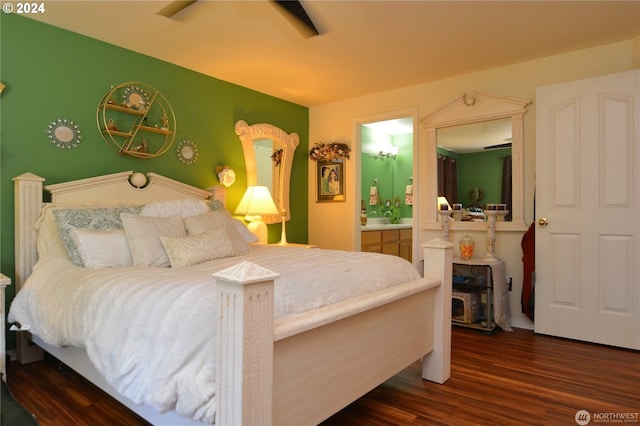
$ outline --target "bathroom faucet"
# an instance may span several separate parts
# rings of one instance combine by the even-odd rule
[[[377,215],[377,212],[375,210],[371,210],[368,214],[375,216]]]
[[[392,212],[390,211],[385,211],[383,217],[383,222],[384,224],[388,224],[389,222],[390,216],[391,218]]]

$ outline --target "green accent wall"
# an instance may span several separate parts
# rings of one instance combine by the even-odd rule
[[[0,80],[7,86],[0,97],[0,254],[2,273],[14,279],[14,248],[13,177],[28,172],[44,177],[47,184],[130,170],[144,172],[152,171],[203,188],[219,184],[215,171],[216,165],[228,165],[236,171],[237,181],[227,190],[227,208],[233,212],[246,187],[244,160],[240,141],[234,131],[235,122],[241,119],[251,124],[265,122],[275,125],[288,132],[297,132],[301,141],[294,157],[291,184],[291,219],[287,224],[288,241],[307,243],[308,205],[308,164],[306,156],[308,149],[309,119],[308,108],[90,38],[13,14],[0,14]],[[157,88],[173,106],[177,123],[177,132],[173,147],[161,157],[150,159],[136,159],[121,157],[111,150],[102,139],[96,123],[96,112],[99,101],[110,87],[125,82],[142,82]],[[59,118],[71,119],[79,125],[84,137],[78,149],[61,150],[48,142],[46,131],[49,122]],[[182,139],[188,139],[197,145],[200,159],[193,165],[185,165],[178,160],[174,149]],[[280,224],[269,225],[269,241],[274,242],[280,239]],[[14,296],[14,285],[7,288],[7,307]],[[13,336],[9,335],[9,347],[14,347]]]

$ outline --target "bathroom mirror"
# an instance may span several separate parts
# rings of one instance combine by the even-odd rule
[[[279,211],[284,212],[288,221],[290,217],[289,200],[290,184],[290,178],[295,150],[299,144],[299,136],[295,133],[287,133],[278,127],[265,123],[248,125],[245,121],[241,120],[235,123],[235,131],[242,143],[246,172],[247,185],[265,185],[269,188]],[[262,220],[266,223],[279,223],[283,218],[279,215],[265,215]]]
[[[436,229],[440,227],[437,211],[437,197],[444,195],[439,193],[438,184],[438,151],[442,152],[445,147],[451,150],[460,152],[478,150],[478,145],[482,145],[479,149],[486,152],[484,148],[488,146],[492,149],[503,149],[500,155],[505,157],[510,153],[511,159],[510,171],[512,175],[510,213],[510,221],[498,223],[498,229],[526,230],[523,217],[524,213],[523,138],[523,118],[529,101],[479,93],[474,95],[463,95],[421,120],[427,132],[427,146],[422,159],[428,166],[424,171],[427,184],[425,201],[421,203],[425,210],[421,217],[425,220],[427,229]],[[470,222],[458,221],[450,223],[450,229],[475,229],[482,230],[486,225],[482,222]],[[461,202],[466,206],[470,205],[467,194],[459,194],[458,200],[449,202]],[[479,134],[483,133],[495,133],[491,142],[483,141]],[[484,200],[481,204],[503,202],[495,200]],[[478,142],[474,145],[470,139],[468,135]],[[501,176],[501,170],[495,172]]]

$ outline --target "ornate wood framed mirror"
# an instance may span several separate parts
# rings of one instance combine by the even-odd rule
[[[426,170],[420,175],[425,176],[425,196],[420,204],[424,210],[420,215],[426,229],[441,229],[437,211],[437,199],[442,189],[438,160],[439,153],[444,149],[453,150],[454,139],[461,135],[462,142],[466,145],[465,150],[474,150],[472,146],[474,142],[480,145],[475,150],[487,152],[487,149],[503,149],[507,153],[502,155],[511,157],[511,166],[505,171],[511,173],[511,187],[509,193],[510,220],[497,223],[497,230],[526,230],[524,219],[524,145],[523,117],[529,101],[481,93],[472,95],[463,95],[422,119],[421,123],[426,130],[427,145],[418,163]],[[449,224],[449,229],[472,230],[486,230],[486,224],[481,221],[456,221]],[[482,132],[493,132],[494,128],[500,136],[490,142],[482,141]],[[466,204],[462,200],[467,200],[466,196],[469,188],[460,189],[460,198],[449,202]],[[503,203],[498,200],[485,200],[484,203]],[[483,203],[477,199],[479,191],[474,191],[476,202]],[[474,185],[473,189],[483,189],[478,185]],[[498,174],[503,175],[501,169]],[[446,137],[448,142],[443,142]]]
[[[287,221],[290,217],[289,200],[290,186],[290,178],[295,150],[299,144],[299,137],[297,133],[287,133],[278,127],[265,123],[261,123],[250,125],[240,119],[234,127],[236,133],[239,137],[242,144],[246,171],[247,185],[263,185],[268,187],[279,211],[284,211]],[[266,215],[262,217],[265,223],[277,223],[283,219],[280,215]]]

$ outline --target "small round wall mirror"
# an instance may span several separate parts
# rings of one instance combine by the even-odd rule
[[[82,137],[79,126],[72,121],[65,119],[58,119],[51,122],[48,126],[47,132],[50,143],[61,149],[69,149],[76,148],[81,141]]]
[[[197,161],[198,157],[198,150],[195,144],[191,141],[185,139],[185,140],[181,141],[177,148],[177,155],[181,162],[189,165],[193,164]]]
[[[123,102],[127,108],[139,109],[148,103],[149,98],[149,94],[143,89],[137,86],[133,86],[125,88],[123,95]]]

